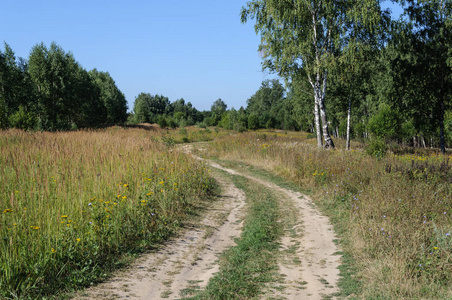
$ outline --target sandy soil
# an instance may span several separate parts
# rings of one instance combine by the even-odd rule
[[[223,189],[222,195],[207,212],[201,222],[195,222],[177,237],[168,242],[159,252],[146,254],[128,269],[120,272],[109,281],[76,294],[75,299],[180,299],[196,290],[205,287],[209,279],[218,269],[218,256],[226,249],[234,245],[234,239],[240,236],[242,223],[241,218],[246,199],[242,191],[237,189],[228,179],[216,176]],[[269,182],[225,168],[213,162],[208,162],[214,167],[232,174],[245,176],[271,189],[276,190],[291,208],[295,208],[297,219],[292,228],[288,228],[285,235],[281,240],[279,264],[282,281],[268,288],[262,299],[321,299],[327,297],[338,291],[337,284],[339,273],[340,256],[334,254],[340,250],[333,241],[336,237],[327,218],[321,215],[307,196],[278,186]]]

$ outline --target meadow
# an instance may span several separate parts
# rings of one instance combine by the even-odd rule
[[[434,150],[410,150],[411,154],[400,151],[398,155],[388,153],[384,158],[367,155],[362,144],[352,143],[352,151],[344,151],[344,141],[336,140],[339,149],[333,151],[317,150],[314,139],[309,139],[307,133],[293,133],[259,131],[233,135],[217,139],[206,147],[206,151],[199,152],[208,157],[264,170],[285,178],[294,183],[303,191],[311,196],[322,211],[329,216],[335,226],[343,252],[342,278],[340,284],[343,296],[370,299],[442,299],[451,297],[452,265],[452,176],[450,156],[437,155]]]
[[[177,143],[209,141],[200,145],[197,155],[267,172],[283,178],[311,197],[334,224],[343,253],[341,288],[341,296],[353,298],[384,299],[450,298],[452,274],[452,174],[450,156],[439,155],[429,149],[398,149],[397,154],[389,153],[382,158],[367,155],[363,144],[353,142],[351,151],[344,151],[344,141],[335,140],[338,150],[330,151],[316,149],[315,140],[306,133],[265,131],[238,133],[215,129],[190,127],[165,131],[147,124],[132,128],[113,127],[102,130],[49,133],[0,130],[0,298],[60,297],[61,293],[99,282],[113,270],[124,265],[128,258],[154,248],[181,226],[185,217],[197,213],[201,201],[208,200],[216,187],[207,166],[172,147]]]
[[[185,139],[210,140],[217,132],[194,128],[171,132],[148,126],[147,128],[128,128],[114,127],[103,130],[66,132],[26,132],[18,130],[0,131],[0,298],[39,298],[90,285],[104,278],[112,270],[123,265],[126,258],[155,247],[179,227],[184,217],[195,212],[198,202],[208,198],[216,186],[205,165],[182,153],[172,150],[172,145]]]

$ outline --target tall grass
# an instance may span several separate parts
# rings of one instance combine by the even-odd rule
[[[162,140],[160,131],[155,132],[133,129],[112,128],[102,131],[83,131],[64,133],[29,133],[16,130],[0,131],[0,298],[11,297],[31,298],[50,294],[95,282],[104,276],[108,269],[113,268],[121,254],[142,251],[168,235],[199,200],[207,196],[213,187],[213,181],[204,165],[182,154],[167,148]]]
[[[452,171],[450,156],[424,155],[390,155],[377,159],[360,150],[346,151],[342,150],[328,151],[316,149],[311,140],[307,140],[305,134],[281,134],[258,132],[232,136],[218,140],[211,144],[208,155],[222,159],[240,161],[269,170],[295,182],[306,190],[310,190],[319,205],[331,218],[341,236],[342,246],[354,263],[353,267],[359,270],[351,280],[361,288],[350,287],[344,290],[345,295],[356,294],[360,298],[390,299],[443,298],[451,296],[452,264]]]

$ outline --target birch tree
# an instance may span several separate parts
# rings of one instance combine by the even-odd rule
[[[256,0],[248,2],[246,6],[242,8],[241,15],[242,22],[246,22],[250,19],[255,19],[255,31],[261,35],[261,42],[259,50],[263,58],[263,68],[276,72],[290,81],[305,76],[309,82],[314,96],[314,112],[318,147],[322,147],[321,134],[325,143],[325,148],[335,148],[328,130],[328,122],[325,104],[328,79],[328,73],[334,65],[336,57],[346,45],[350,35],[355,34],[362,28],[374,28],[379,26],[381,17],[380,0],[349,1],[315,0],[311,1],[301,0]]]

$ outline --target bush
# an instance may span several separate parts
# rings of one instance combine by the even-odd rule
[[[164,129],[168,127],[168,124],[166,118],[163,116],[161,116],[158,121],[158,123],[160,127],[160,128]]]
[[[16,128],[25,130],[32,129],[35,127],[36,123],[36,119],[34,115],[30,112],[28,112],[21,106],[20,106],[18,111],[10,116],[9,119],[10,126]]]
[[[369,143],[366,148],[366,153],[372,156],[374,156],[378,158],[381,158],[385,156],[388,150],[388,147],[384,140],[380,138],[373,138]]]

